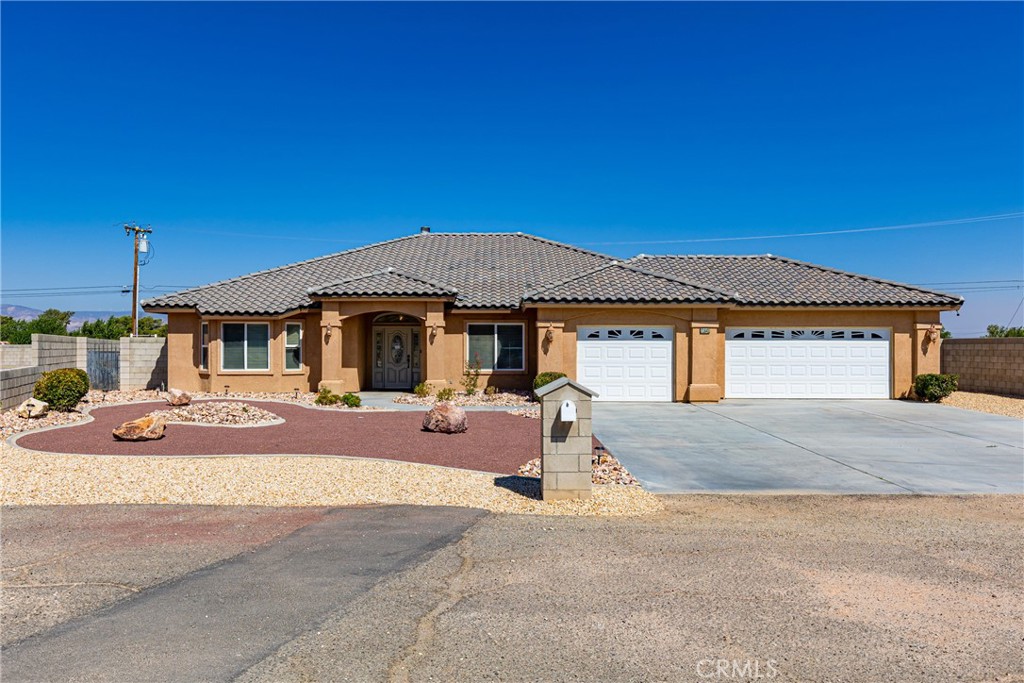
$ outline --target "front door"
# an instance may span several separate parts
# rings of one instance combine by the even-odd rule
[[[411,327],[391,327],[385,328],[384,361],[384,389],[409,389],[412,385],[412,366]]]

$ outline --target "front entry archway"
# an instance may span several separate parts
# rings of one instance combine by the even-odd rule
[[[372,331],[372,388],[384,390],[409,390],[421,381],[421,321],[413,316],[397,313],[387,313],[376,316],[373,322]]]

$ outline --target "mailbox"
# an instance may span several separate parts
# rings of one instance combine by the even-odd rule
[[[577,408],[575,403],[570,400],[563,400],[560,407],[559,416],[560,421],[568,423],[576,422],[577,418]]]

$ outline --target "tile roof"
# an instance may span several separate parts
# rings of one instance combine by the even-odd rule
[[[312,296],[379,297],[431,297],[454,298],[457,294],[456,290],[432,281],[404,274],[391,267],[380,270],[351,277],[330,284],[309,288],[306,292]]]
[[[434,297],[454,299],[455,308],[516,309],[525,302],[604,303],[714,303],[769,306],[917,306],[956,308],[963,303],[960,297],[775,256],[638,256],[623,263],[612,257],[522,233],[419,233],[142,301],[145,309],[193,309],[205,315],[278,315],[319,305],[315,296],[378,297]]]
[[[639,255],[628,262],[646,269],[710,287],[735,293],[737,305],[782,306],[925,306],[958,307],[963,303],[962,297],[839,270],[773,255],[749,256],[655,256]]]
[[[724,303],[731,302],[732,298],[728,293],[692,284],[671,276],[654,273],[634,265],[618,262],[612,262],[562,281],[530,291],[523,298],[523,302],[572,303]]]
[[[390,268],[407,275],[429,281],[458,292],[455,304],[456,308],[518,308],[525,291],[543,284],[559,281],[611,261],[611,257],[523,233],[418,233],[413,235],[362,247],[146,300],[142,303],[147,309],[192,308],[204,314],[239,315],[275,315],[316,305],[309,297],[308,289]]]

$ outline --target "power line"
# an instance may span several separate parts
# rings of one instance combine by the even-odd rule
[[[1009,321],[1005,327],[1012,327],[1013,321],[1017,314],[1021,309],[1022,306],[1024,306],[1024,298],[1022,298],[1011,316]]]
[[[1013,212],[1011,213],[919,223],[865,228],[797,233],[751,236],[738,236],[713,238],[676,239],[668,240],[581,242],[579,244],[601,245],[668,244],[760,240],[833,235],[903,230],[986,222],[1024,217],[1024,212]]]
[[[946,285],[961,285],[984,284],[1022,283],[1024,283],[1024,280],[1020,279],[1016,279],[1014,280],[992,280],[970,281],[929,282],[927,283],[916,283],[917,286],[922,286],[927,285],[931,286]]]

